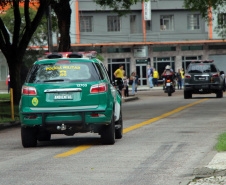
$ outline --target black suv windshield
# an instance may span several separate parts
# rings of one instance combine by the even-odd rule
[[[96,71],[95,67],[93,63],[87,62],[82,63],[80,62],[72,62],[68,63],[59,63],[41,64],[37,64],[33,66],[30,72],[26,81],[28,83],[36,83],[55,82],[87,82],[96,81],[100,80],[99,76]]]
[[[205,64],[202,63],[198,64],[190,64],[187,70],[188,73],[204,73],[213,72],[217,72],[217,70],[215,66],[216,65],[210,64]]]

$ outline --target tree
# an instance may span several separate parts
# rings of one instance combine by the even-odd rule
[[[204,19],[206,19],[207,23],[209,20],[209,12],[214,13],[218,13],[222,12],[222,7],[225,7],[226,3],[225,0],[184,0],[184,4],[185,8],[189,9],[193,11],[199,11]],[[224,40],[226,36],[226,28],[225,21],[223,21],[224,17],[222,15],[226,13],[224,11],[223,14],[219,14],[220,16],[218,16],[218,25],[215,29],[219,36],[221,36]]]
[[[0,48],[6,58],[9,69],[11,79],[11,86],[13,89],[14,96],[14,100],[15,104],[18,104],[20,99],[21,93],[21,85],[20,74],[23,57],[27,49],[29,43],[40,22],[47,8],[50,4],[50,0],[39,0],[39,4],[36,14],[33,19],[30,14],[29,7],[29,3],[34,3],[30,0],[0,0],[0,6],[3,8],[10,5],[13,9],[14,18],[13,16],[14,25],[12,35],[12,40],[10,34],[6,28],[5,23],[0,16]],[[25,22],[25,25],[22,24],[22,16],[20,12],[20,3],[23,2]]]
[[[47,26],[47,17],[45,16],[43,16],[39,25],[33,35],[29,43],[29,46],[38,46],[41,48],[47,45],[47,34],[46,34],[48,31],[46,24]],[[11,8],[7,10],[6,9],[5,14],[0,15],[1,18],[10,34],[13,33],[14,27],[14,10]],[[24,7],[20,7],[19,9],[21,16],[21,27],[24,28],[25,28],[26,25],[24,13]],[[52,13],[52,30],[54,33],[57,29],[57,25],[56,16],[55,17]],[[31,19],[35,19],[34,18],[36,14],[37,10],[33,9],[34,8],[29,8],[29,11]]]
[[[209,13],[209,8],[211,7],[212,10],[218,10],[223,4],[224,6],[225,0],[184,0],[184,4],[185,8],[195,11],[199,11],[201,13],[202,17],[208,19]]]
[[[58,27],[60,35],[60,39],[58,51],[62,52],[66,52],[70,50],[71,44],[70,35],[70,31],[71,15],[70,0],[60,0],[59,3],[55,1],[53,2],[52,2],[51,6],[54,10],[57,16],[58,22]]]

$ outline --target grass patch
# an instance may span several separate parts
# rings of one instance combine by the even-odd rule
[[[10,94],[0,94],[0,100],[10,100]]]
[[[14,116],[15,120],[12,120],[11,117],[11,107],[10,98],[10,94],[0,94],[0,123],[3,123],[15,121],[19,121],[19,107],[18,105],[14,105]]]
[[[216,148],[217,151],[226,151],[226,133],[221,134],[218,138],[218,142],[215,148]]]

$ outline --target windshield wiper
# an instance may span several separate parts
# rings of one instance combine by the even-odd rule
[[[42,82],[52,82],[65,81],[64,79],[54,79],[50,80],[45,80]]]

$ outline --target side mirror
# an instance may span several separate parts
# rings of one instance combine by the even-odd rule
[[[122,78],[115,78],[114,82],[113,83],[114,86],[122,86],[123,85],[123,81]]]

